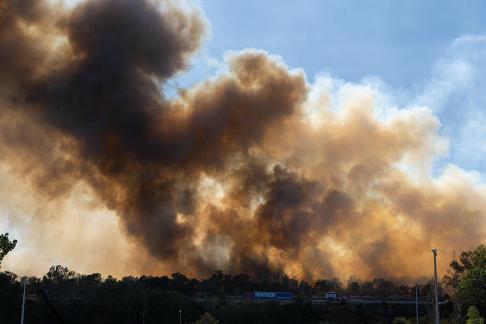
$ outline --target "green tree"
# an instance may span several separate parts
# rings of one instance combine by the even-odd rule
[[[70,270],[66,267],[60,266],[62,265],[58,265],[56,266],[51,266],[48,272],[43,278],[43,281],[47,283],[58,284],[68,281],[76,279],[79,275],[75,272]]]
[[[470,251],[465,251],[461,253],[458,259],[451,262],[450,265],[450,269],[446,272],[448,273],[444,276],[444,280],[448,286],[450,286],[454,288],[458,287],[462,277],[464,276],[467,271],[476,268],[486,268],[486,245],[482,244],[475,249]]]
[[[195,324],[217,324],[220,322],[214,318],[211,314],[206,312],[206,313],[203,314],[200,319],[192,323]]]
[[[17,240],[14,240],[10,241],[8,236],[9,234],[7,233],[5,234],[0,234],[0,266],[3,259],[8,253],[14,249],[17,243]]]
[[[480,316],[478,309],[474,306],[470,306],[467,313],[468,318],[467,323],[468,324],[484,324],[484,319],[481,317]]]
[[[486,314],[486,266],[471,269],[467,271],[460,281],[459,286],[456,293],[456,298],[461,304],[465,306],[463,309],[472,306],[476,306],[483,315]]]

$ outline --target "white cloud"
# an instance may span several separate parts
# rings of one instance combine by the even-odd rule
[[[441,121],[443,126],[442,133],[451,139],[451,149],[448,161],[467,169],[478,170],[484,173],[486,170],[483,165],[486,159],[486,145],[484,141],[486,134],[485,126],[486,114],[486,35],[474,35],[468,34],[455,39],[440,58],[435,63],[432,76],[423,86],[415,100],[418,104],[427,106],[434,110]]]

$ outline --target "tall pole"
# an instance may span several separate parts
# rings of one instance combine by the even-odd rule
[[[26,289],[27,281],[25,281],[23,287],[23,295],[22,302],[21,319],[21,324],[24,324],[24,319],[25,307],[25,303]]]
[[[436,260],[437,254],[437,249],[434,248],[433,250],[432,248],[432,252],[434,256],[434,280],[435,300],[435,324],[440,324],[440,319],[438,301],[438,291],[437,272]]]
[[[179,320],[180,324],[182,324],[182,311],[181,308],[179,312],[180,316],[180,322]]]
[[[415,287],[415,291],[416,307],[416,324],[419,324],[419,316],[418,299],[418,285],[416,282]]]

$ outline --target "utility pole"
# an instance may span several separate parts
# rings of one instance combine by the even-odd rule
[[[418,300],[418,285],[416,282],[415,287],[415,291],[416,307],[416,324],[419,324],[419,317]]]
[[[435,309],[435,324],[440,324],[440,319],[438,301],[438,290],[437,271],[436,261],[437,253],[437,249],[433,248],[435,249],[432,249],[432,252],[434,256],[434,283],[435,297],[435,301],[434,305]]]
[[[21,318],[21,324],[24,324],[25,305],[26,290],[27,280],[25,280],[23,286],[23,296],[22,301]]]

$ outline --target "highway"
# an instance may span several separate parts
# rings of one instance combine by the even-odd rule
[[[337,301],[330,301],[326,299],[313,299],[310,301],[314,304],[324,304],[328,303],[335,304],[343,303],[354,304],[393,304],[414,305],[416,304],[415,300],[380,300],[358,299],[351,299],[343,301],[335,300]],[[418,304],[422,305],[423,304],[432,304],[432,301],[418,301]],[[447,301],[439,302],[439,305],[445,304],[449,302],[449,300],[445,300]]]
[[[314,299],[304,299],[304,301],[309,301],[313,304],[384,304],[407,305],[415,305],[415,300],[382,300],[360,299],[334,300],[320,299],[312,298]],[[240,297],[226,296],[225,301],[231,303],[249,303],[254,302],[259,303],[270,302],[291,303],[295,301],[295,298],[290,300],[261,299],[255,299]],[[211,298],[194,298],[198,302],[209,302],[216,303],[220,300],[215,297]],[[418,305],[430,305],[433,303],[430,301],[418,301]],[[447,300],[439,303],[439,305],[444,305],[451,301]]]

